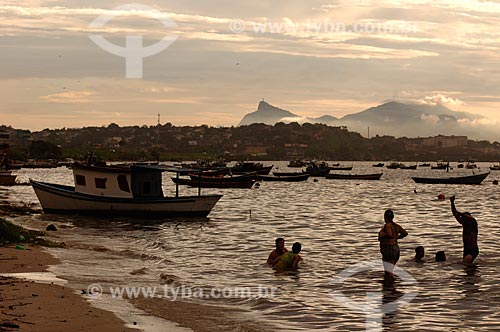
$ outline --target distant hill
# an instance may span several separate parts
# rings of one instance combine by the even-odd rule
[[[271,105],[264,101],[260,101],[257,111],[248,114],[244,116],[242,120],[240,121],[239,126],[248,125],[255,123],[262,123],[270,125],[274,125],[275,123],[279,122],[284,118],[294,118],[299,116],[290,112],[276,107]]]
[[[328,115],[323,115],[323,116],[316,118],[311,119],[313,123],[331,124],[335,125],[334,124],[338,123],[339,119],[335,117]]]
[[[475,139],[500,140],[500,125],[481,116],[464,112],[456,112],[440,104],[430,104],[411,102],[390,101],[357,113],[347,115],[340,119],[327,115],[316,118],[306,118],[273,106],[267,103],[261,102],[257,111],[246,115],[240,123],[242,125],[253,123],[259,123],[274,124],[278,122],[288,122],[300,120],[299,122],[321,123],[333,126],[347,126],[350,130],[365,134],[370,126],[370,135],[389,135],[399,137],[411,137],[441,135],[465,135]]]

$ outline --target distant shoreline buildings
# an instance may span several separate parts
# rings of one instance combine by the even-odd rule
[[[348,131],[345,127],[334,127],[321,124],[287,124],[279,123],[275,125],[253,124],[248,126],[217,128],[204,125],[194,127],[184,126],[178,127],[168,124],[158,126],[136,126],[120,127],[115,124],[104,127],[90,127],[75,129],[44,130],[39,132],[29,132],[4,126],[0,129],[10,136],[8,143],[11,148],[13,159],[21,160],[34,159],[60,159],[71,158],[76,160],[85,158],[88,151],[93,151],[106,160],[177,160],[214,159],[223,158],[227,160],[247,159],[264,160],[319,159],[330,160],[436,160],[440,159],[452,161],[468,160],[485,161],[500,161],[500,142],[471,140],[466,136],[442,135],[412,138],[376,135],[368,139],[355,132]]]

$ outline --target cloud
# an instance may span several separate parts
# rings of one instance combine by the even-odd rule
[[[285,117],[280,119],[280,122],[287,123],[289,123],[296,122],[300,124],[305,123],[311,122],[311,119],[310,119],[306,117]]]
[[[460,106],[465,105],[465,102],[459,99],[454,98],[446,96],[442,94],[435,94],[435,95],[423,97],[423,98],[419,100],[420,103],[435,106],[439,105],[448,106]]]
[[[421,116],[421,120],[427,122],[427,123],[435,126],[436,125],[437,125],[440,120],[440,118],[436,115],[422,114]]]
[[[466,127],[476,127],[489,126],[500,126],[500,122],[495,120],[491,120],[486,118],[475,119],[471,120],[472,119],[461,118],[463,119],[458,119],[458,123],[463,126]]]
[[[68,91],[61,93],[56,94],[52,94],[45,96],[41,96],[40,99],[53,103],[88,103],[93,101],[89,98],[97,93],[90,91]]]

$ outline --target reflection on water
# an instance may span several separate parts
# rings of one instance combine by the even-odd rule
[[[500,305],[499,248],[499,187],[491,184],[493,172],[481,186],[423,185],[414,183],[408,176],[446,176],[445,171],[433,170],[385,170],[381,181],[343,181],[320,179],[296,183],[266,182],[258,188],[248,190],[228,189],[208,218],[193,220],[146,220],[139,224],[133,224],[126,218],[112,220],[97,218],[43,215],[19,218],[19,222],[29,225],[56,223],[59,230],[51,235],[73,246],[70,250],[54,249],[54,253],[65,260],[54,272],[74,285],[83,287],[96,281],[109,284],[161,285],[166,282],[182,283],[191,287],[276,287],[278,296],[274,298],[226,299],[225,302],[248,308],[259,313],[262,320],[272,321],[284,331],[296,330],[361,331],[365,329],[365,315],[345,309],[332,299],[330,282],[335,275],[352,265],[367,260],[380,260],[377,233],[383,222],[383,213],[386,208],[394,209],[396,219],[409,233],[408,237],[400,241],[401,259],[398,265],[413,276],[418,283],[411,286],[400,280],[392,285],[380,284],[384,275],[376,272],[356,275],[342,286],[345,294],[362,301],[367,292],[382,292],[384,301],[391,302],[410,292],[417,292],[418,296],[409,304],[383,316],[382,323],[385,331],[473,331],[500,330]],[[480,254],[474,266],[466,268],[460,264],[462,252],[461,228],[451,214],[448,201],[437,200],[438,194],[457,195],[457,209],[471,211],[478,221]],[[301,241],[303,261],[298,273],[277,274],[264,263],[277,237],[285,237],[288,249],[294,241]],[[21,180],[29,178],[71,185],[71,171],[61,168],[42,172],[35,170],[18,171]],[[14,187],[9,194],[10,199],[27,203],[38,201],[30,187]],[[414,247],[423,245],[426,251],[425,264],[413,263]],[[354,163],[356,173],[374,173],[371,163]],[[434,252],[445,249],[448,259],[445,263],[434,263]],[[175,188],[165,174],[165,193],[175,194]],[[181,194],[196,194],[196,189],[181,188]],[[453,170],[452,176],[472,172],[467,170]],[[286,170],[286,162],[276,162],[281,171]],[[202,193],[220,193],[218,189],[205,189]]]

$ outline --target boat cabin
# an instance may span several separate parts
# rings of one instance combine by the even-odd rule
[[[164,198],[162,188],[162,170],[148,169],[132,166],[128,167],[114,166],[92,166],[80,164],[73,164],[73,170],[75,189],[76,192],[86,194],[110,197],[133,198]]]

